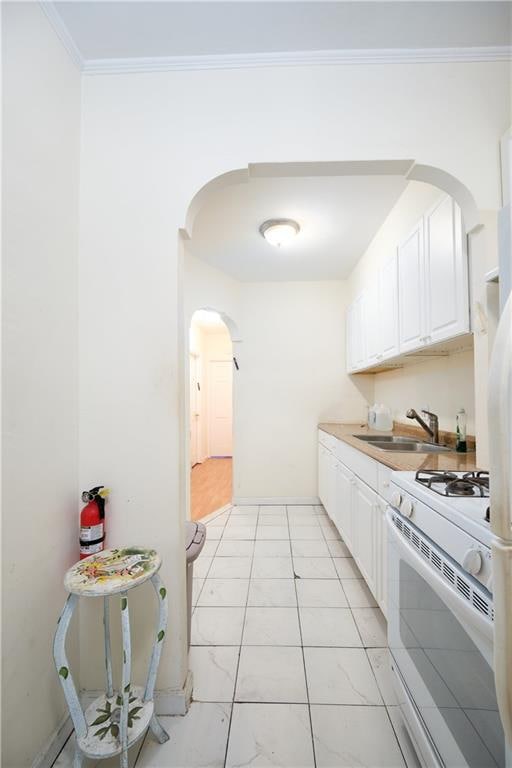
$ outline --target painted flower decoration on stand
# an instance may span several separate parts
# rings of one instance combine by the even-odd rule
[[[99,737],[102,741],[109,731],[114,738],[119,738],[119,726],[121,715],[122,697],[118,695],[115,702],[116,706],[112,709],[112,703],[107,699],[105,703],[105,707],[101,707],[96,710],[100,715],[91,724],[91,726],[102,725],[107,722],[108,724],[97,730],[94,735]],[[138,712],[144,708],[141,706],[134,706],[128,713],[128,728],[133,727],[133,721],[140,719]],[[129,698],[129,704],[133,703],[136,699],[135,695]]]

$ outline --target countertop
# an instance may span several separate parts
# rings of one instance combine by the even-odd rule
[[[346,443],[395,471],[413,471],[429,469],[451,471],[469,471],[477,469],[476,460],[476,454],[474,450],[467,453],[458,453],[454,450],[435,454],[419,453],[396,453],[386,452],[357,439],[354,435],[359,434],[375,435],[384,434],[411,436],[411,428],[403,429],[395,427],[392,432],[380,432],[359,423],[346,424],[334,423],[320,423],[318,428]],[[419,438],[424,438],[418,433]]]

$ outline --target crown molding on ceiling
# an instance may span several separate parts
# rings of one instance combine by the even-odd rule
[[[467,63],[512,61],[512,46],[467,47],[451,48],[338,49],[315,51],[269,52],[208,55],[88,59],[84,58],[52,0],[39,0],[42,9],[74,63],[84,74],[95,75],[153,72],[235,69],[273,67],[348,65],[362,64],[370,65],[422,63]]]
[[[53,2],[49,0],[39,0],[39,4],[54,30],[73,62],[80,71],[84,71],[84,60],[74,40],[62,18],[58,12]]]
[[[83,66],[83,73],[91,75],[175,71],[187,71],[276,67],[367,64],[371,65],[420,63],[465,63],[507,61],[512,61],[512,46],[491,47],[420,49],[365,49],[283,52],[247,54],[234,54],[199,56],[182,56],[85,60]]]

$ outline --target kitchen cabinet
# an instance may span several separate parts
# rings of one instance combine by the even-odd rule
[[[325,434],[320,429],[318,452],[319,471],[318,476],[318,490],[319,496],[328,514],[351,553],[377,602],[386,616],[387,537],[385,514],[389,492],[390,470],[369,457],[331,436],[327,443],[319,441],[325,440]]]
[[[357,479],[354,487],[353,504],[353,516],[354,531],[353,552],[354,558],[372,593],[376,598],[377,590],[377,575],[378,571],[377,554],[375,543],[377,518],[377,494],[361,480]]]
[[[355,477],[351,471],[339,461],[336,473],[336,512],[333,521],[338,529],[342,538],[350,549],[353,550],[353,491],[355,484]]]
[[[377,364],[382,357],[381,348],[381,333],[379,320],[381,313],[380,309],[379,284],[379,279],[372,279],[364,293],[363,334],[365,338],[365,351],[366,355],[365,362],[366,366]]]
[[[398,255],[396,250],[383,263],[379,271],[379,314],[377,326],[380,334],[380,340],[379,361],[393,357],[399,354],[399,315],[398,292]]]
[[[461,211],[451,197],[444,197],[425,215],[425,304],[426,342],[430,344],[456,336],[469,330],[467,258],[463,235]]]
[[[382,497],[377,496],[376,506],[375,529],[375,538],[376,554],[375,558],[377,571],[376,578],[376,586],[375,599],[386,617],[387,615],[387,530],[386,515],[387,503]]]
[[[362,292],[352,303],[349,308],[346,317],[346,343],[348,362],[348,371],[355,371],[365,366],[366,353],[365,348],[364,315],[364,308],[365,296]]]
[[[399,326],[399,348],[401,353],[414,350],[422,346],[425,337],[424,278],[424,234],[423,219],[421,219],[410,233],[398,247],[398,261],[399,289],[398,296],[400,321]]]
[[[470,332],[467,259],[466,242],[460,209],[451,197],[445,195],[421,218],[388,258],[382,261],[377,273],[367,283],[347,311],[347,371],[352,373],[376,367],[385,362]]]

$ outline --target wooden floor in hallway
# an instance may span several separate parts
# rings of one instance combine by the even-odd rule
[[[191,472],[191,520],[198,520],[231,502],[232,498],[232,458],[210,458],[201,463],[194,466]]]

